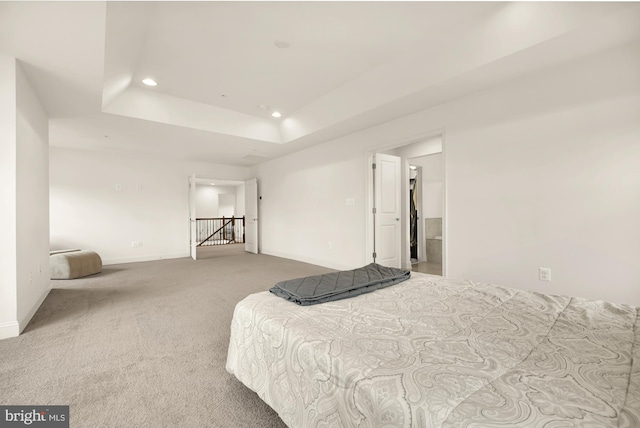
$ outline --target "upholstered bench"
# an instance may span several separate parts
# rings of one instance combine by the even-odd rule
[[[74,279],[98,273],[102,271],[102,261],[100,257],[96,252],[85,250],[71,249],[73,250],[59,250],[50,252],[50,279]]]

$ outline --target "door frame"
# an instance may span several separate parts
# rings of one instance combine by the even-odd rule
[[[443,127],[427,132],[389,142],[372,148],[365,149],[364,154],[365,167],[366,201],[364,214],[365,218],[365,234],[366,238],[365,253],[365,264],[373,262],[374,239],[373,226],[373,208],[374,204],[373,185],[373,158],[376,153],[389,151],[440,136],[442,144],[443,190],[443,234],[442,249],[443,253],[442,272],[443,276],[447,276],[449,262],[448,245],[448,210],[447,206],[448,194],[448,189],[446,175],[446,131]],[[401,218],[402,223],[401,227],[403,252],[406,252],[409,256],[408,260],[410,264],[408,224],[408,213],[404,212]],[[401,196],[403,195],[402,205],[408,207],[408,180],[402,180]],[[409,164],[406,159],[402,158],[407,169]],[[404,256],[400,264],[404,266],[406,261]],[[406,171],[405,177],[410,172]]]
[[[423,179],[422,167],[418,165],[416,169],[417,173],[417,178],[420,184],[419,191],[417,195],[417,200],[416,209],[418,217],[418,236],[417,255],[418,262],[424,262],[426,258],[426,245],[424,229],[424,216],[422,183]],[[408,192],[407,196],[408,204],[407,213],[410,214],[410,190],[408,187],[407,192]],[[410,226],[407,229],[409,245],[411,240],[410,231]],[[411,159],[406,159],[409,166],[411,165]],[[410,216],[408,216],[406,221],[410,221]]]
[[[188,195],[189,213],[188,211],[189,219],[189,226],[188,230],[189,236],[189,255],[194,261],[197,260],[196,228],[197,208],[196,198],[197,184],[197,177],[195,172],[188,177]]]
[[[244,184],[245,188],[245,251],[254,254],[259,254],[260,252],[259,237],[260,223],[259,202],[260,196],[258,179],[256,177],[245,180]],[[248,210],[249,193],[247,190],[250,185],[255,185],[255,195],[251,194],[251,196],[256,196],[254,201],[252,197],[252,204],[255,204],[255,214],[249,213]],[[250,229],[253,236],[254,243],[248,243],[246,237]]]

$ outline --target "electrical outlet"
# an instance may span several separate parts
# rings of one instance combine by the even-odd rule
[[[328,247],[331,251],[332,247],[332,242],[328,242]]]
[[[139,247],[139,242],[137,241],[132,241],[131,243],[131,247],[135,248]]]
[[[544,268],[540,267],[539,270],[539,280],[541,281],[545,281],[550,282],[551,280],[551,269],[549,268]]]
[[[117,191],[121,191],[122,190],[122,186],[120,184],[116,184],[115,186],[115,190]]]

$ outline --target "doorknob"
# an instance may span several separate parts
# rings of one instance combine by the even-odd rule
[[[397,218],[394,220],[398,221],[401,219]]]

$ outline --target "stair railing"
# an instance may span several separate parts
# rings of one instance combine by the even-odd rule
[[[220,218],[196,218],[197,246],[202,246],[223,245],[235,243],[244,243],[244,233],[245,217],[232,217],[228,218],[224,216]]]

